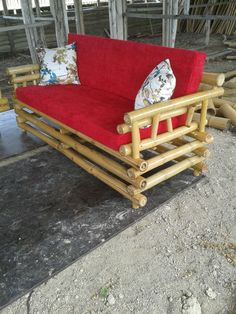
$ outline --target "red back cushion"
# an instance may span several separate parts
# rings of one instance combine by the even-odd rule
[[[128,41],[116,40],[93,36],[73,34],[69,34],[68,43],[76,42],[77,46],[78,68],[79,77],[82,85],[88,86],[106,91],[134,100],[137,93],[147,75],[151,72],[156,65],[165,59],[169,58],[174,73],[176,77],[176,88],[172,98],[183,96],[197,91],[202,75],[203,67],[206,55],[204,53],[195,51],[165,47]]]

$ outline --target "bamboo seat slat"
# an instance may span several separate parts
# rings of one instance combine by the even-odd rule
[[[175,175],[188,168],[190,168],[196,164],[201,162],[205,159],[202,157],[195,156],[186,159],[164,170],[159,171],[158,173],[151,176],[147,178],[147,184],[145,188],[143,189],[144,191],[166,180]]]

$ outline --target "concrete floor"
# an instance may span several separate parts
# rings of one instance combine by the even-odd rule
[[[20,128],[16,124],[16,116],[13,110],[0,113],[0,161],[7,158],[22,154],[23,153],[31,151],[40,147],[45,146],[45,144],[39,139],[29,134],[22,132]]]

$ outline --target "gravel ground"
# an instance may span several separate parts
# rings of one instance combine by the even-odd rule
[[[212,155],[208,161],[209,169],[207,176],[208,180],[204,182],[200,182],[195,186],[149,215],[141,221],[126,230],[36,289],[30,294],[18,300],[3,310],[1,314],[50,313],[117,313],[198,314],[202,313],[211,314],[236,314],[236,218],[235,214],[236,206],[236,134],[211,130],[216,140],[212,146]]]

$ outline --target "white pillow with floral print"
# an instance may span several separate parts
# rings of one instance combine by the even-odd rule
[[[43,48],[38,50],[38,55],[40,63],[40,72],[41,76],[40,80],[39,85],[64,84],[80,84],[80,83],[77,71],[77,66],[76,59],[77,61],[76,50],[76,43],[69,44],[64,47],[51,49]]]
[[[135,102],[135,109],[139,109],[158,102],[165,101],[170,99],[174,91],[176,84],[176,79],[172,70],[169,59],[166,59],[156,66],[148,76],[145,80],[140,89],[136,97]]]

